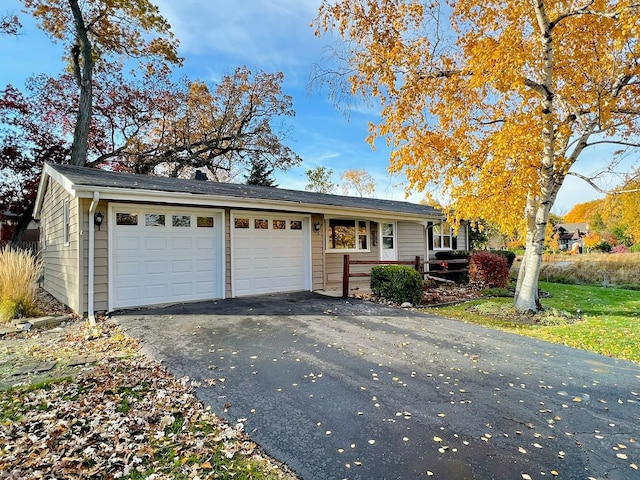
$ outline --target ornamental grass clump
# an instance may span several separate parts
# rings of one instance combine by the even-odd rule
[[[0,323],[6,323],[16,318],[27,317],[37,314],[36,301],[36,295],[37,281],[42,271],[42,262],[27,251],[18,251],[6,246],[0,249]]]

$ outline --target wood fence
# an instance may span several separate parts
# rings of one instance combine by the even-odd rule
[[[353,273],[349,270],[351,265],[407,265],[412,266],[422,275],[438,276],[443,275],[464,273],[468,272],[468,259],[431,260],[424,262],[424,266],[437,265],[442,269],[433,270],[429,269],[423,271],[420,256],[416,256],[414,260],[402,261],[351,260],[350,255],[345,254],[343,260],[343,268],[342,297],[348,297],[349,289],[349,279],[353,277],[369,277],[371,273],[361,272]],[[456,266],[452,269],[448,269],[450,264]]]
[[[406,261],[386,261],[364,260],[351,260],[349,255],[345,253],[343,261],[343,271],[342,294],[343,297],[348,297],[349,289],[349,278],[354,277],[369,277],[370,273],[363,272],[355,273],[350,273],[350,265],[413,265],[416,270],[421,273],[421,263],[420,256],[416,256],[414,260]]]

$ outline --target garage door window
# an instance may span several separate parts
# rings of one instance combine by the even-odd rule
[[[133,213],[116,213],[116,225],[125,226],[134,226],[138,225],[138,215]]]
[[[286,229],[286,221],[284,220],[273,220],[273,229],[278,230],[282,230]]]
[[[290,229],[293,230],[302,230],[302,222],[300,221],[291,221],[290,224]]]
[[[173,227],[190,227],[191,223],[191,217],[188,215],[173,215],[172,218],[172,223]]]
[[[255,219],[254,222],[254,228],[257,229],[268,229],[268,220],[264,219]]]
[[[235,228],[248,229],[249,227],[249,219],[247,218],[236,218],[234,222]]]
[[[214,226],[214,221],[213,217],[204,217],[198,216],[197,219],[197,227],[200,228],[213,228]]]
[[[165,226],[165,215],[159,214],[145,214],[145,226],[149,227],[160,226]]]

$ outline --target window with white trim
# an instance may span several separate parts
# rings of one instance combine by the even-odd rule
[[[446,222],[443,221],[439,223],[434,223],[433,228],[433,248],[437,250],[438,249],[457,249],[457,239],[455,235],[452,227]]]
[[[334,250],[369,251],[369,243],[370,229],[368,221],[349,219],[328,219],[326,231],[327,233],[327,251]]]
[[[66,246],[70,244],[70,203],[68,199],[65,199],[63,203],[63,242]]]

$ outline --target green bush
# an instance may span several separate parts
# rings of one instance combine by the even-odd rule
[[[507,267],[507,260],[504,256],[486,251],[479,251],[473,253],[470,258],[469,269],[469,274],[471,282],[481,285],[485,288],[495,288],[493,287],[503,288],[507,286],[509,278],[509,271]]]
[[[409,302],[415,305],[422,303],[422,292],[423,280],[421,274],[414,269],[410,267],[402,265],[378,265],[371,268],[370,286],[373,293],[378,296],[397,303]]]
[[[640,253],[640,243],[635,243],[637,244],[632,245],[629,249],[630,252],[633,253]]]
[[[42,271],[42,263],[29,252],[25,251],[17,251],[4,246],[0,251],[0,322],[7,322],[15,318],[32,316],[38,313],[35,302],[36,298],[36,283]]]
[[[507,269],[511,269],[516,257],[516,255],[514,252],[507,250],[491,250],[491,254],[492,253],[506,257],[507,263]]]

